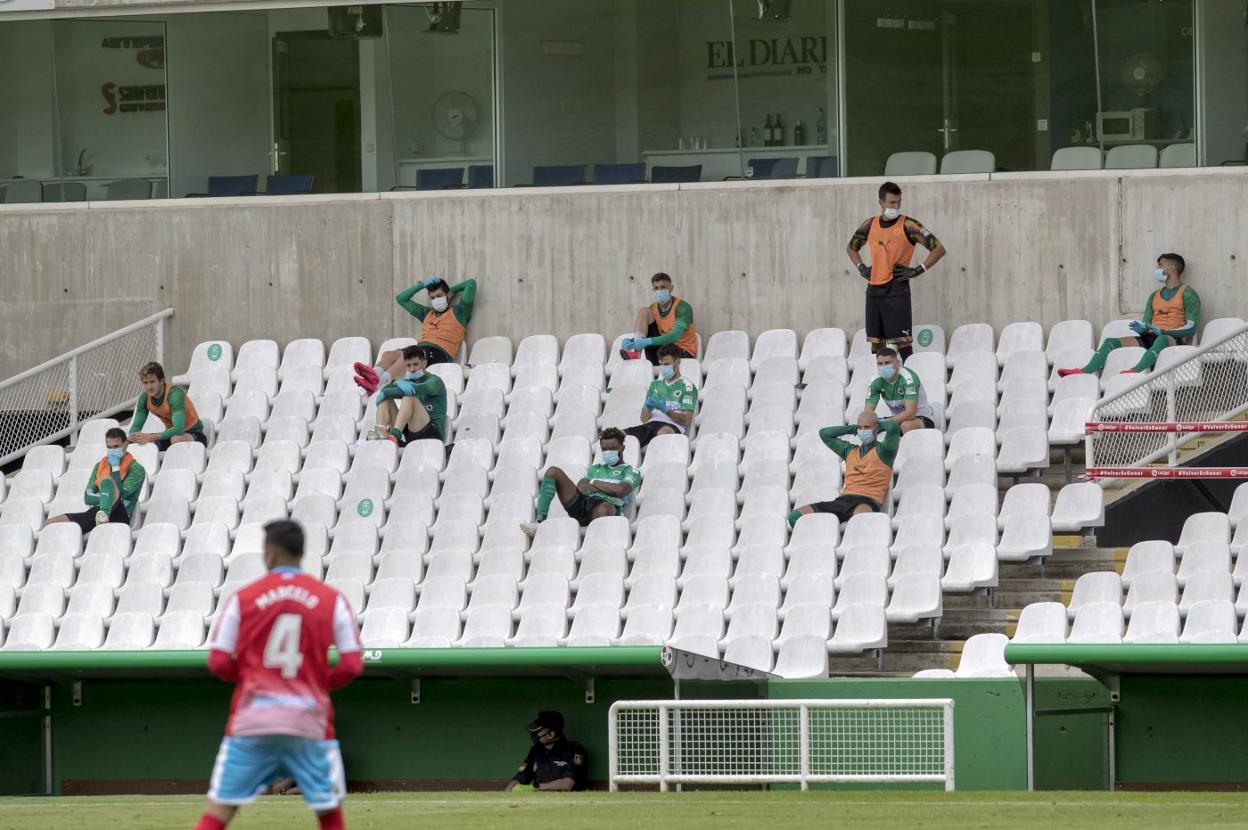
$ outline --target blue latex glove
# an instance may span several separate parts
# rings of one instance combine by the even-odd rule
[[[421,284],[422,288],[427,288],[435,283],[439,282],[442,278],[438,276],[433,276],[422,281]]]
[[[652,338],[644,337],[639,339],[632,341],[632,348],[640,350],[649,347],[653,342]]]
[[[403,393],[398,384],[400,382],[391,382],[382,388],[378,393],[375,400],[380,404],[383,400],[390,399],[397,399],[403,397]]]
[[[632,338],[626,337],[621,340],[620,347],[621,349],[630,351],[635,349],[635,342]]]
[[[1142,334],[1149,329],[1145,324],[1139,321],[1132,321],[1129,325],[1130,330],[1131,330],[1137,334]]]
[[[645,409],[652,410],[664,411],[665,408],[662,402],[657,399],[651,398],[647,398],[645,402]]]
[[[1157,336],[1162,336],[1162,331],[1155,325],[1150,323],[1147,329]]]
[[[398,387],[403,396],[413,396],[417,394],[417,387],[415,382],[408,380],[398,380],[394,385]]]

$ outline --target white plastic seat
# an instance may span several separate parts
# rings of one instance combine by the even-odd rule
[[[1015,678],[1014,669],[1005,661],[1005,650],[1010,641],[1005,635],[997,633],[975,634],[965,642],[957,670],[954,675],[959,678]]]
[[[817,358],[822,356],[845,357],[847,353],[847,342],[845,333],[842,329],[834,328],[817,328],[809,331],[804,337],[798,363],[803,371]]]
[[[1052,531],[1057,532],[1074,532],[1086,528],[1099,527],[1105,524],[1104,505],[1104,494],[1099,485],[1091,482],[1076,482],[1064,486],[1058,494],[1051,517]]]
[[[939,574],[910,573],[896,579],[891,585],[892,590],[889,603],[886,609],[887,622],[898,623],[914,623],[924,619],[939,619],[942,613],[942,586]]]
[[[1147,602],[1134,607],[1124,638],[1123,643],[1137,643],[1162,644],[1179,642],[1180,628],[1180,617],[1179,608],[1172,602]],[[1228,599],[1225,603],[1233,610],[1233,606]]]
[[[409,638],[408,613],[399,608],[384,607],[369,611],[363,615],[363,623],[360,634],[361,645],[367,648],[393,648],[401,646]]]
[[[417,611],[425,611],[437,608],[445,608],[453,610],[457,614],[466,607],[467,599],[467,592],[465,582],[460,579],[443,577],[427,579],[419,586],[419,598],[417,604]]]
[[[1061,644],[1066,642],[1067,630],[1067,610],[1060,602],[1037,602],[1029,604],[1022,609],[1011,643],[1020,644]]]
[[[1163,540],[1152,540],[1136,543],[1129,549],[1121,576],[1122,583],[1129,588],[1134,580],[1148,574],[1160,573],[1173,574],[1175,566],[1175,552],[1172,544]]]
[[[846,525],[839,544],[836,548],[837,557],[843,558],[855,547],[877,548],[882,547],[887,551],[892,541],[892,532],[891,521],[886,513],[865,513],[853,515]]]
[[[882,611],[887,604],[888,590],[885,578],[876,575],[860,574],[845,581],[837,587],[836,602],[831,611],[832,620],[838,620],[844,609],[852,605],[866,604],[878,606]],[[795,608],[786,600],[785,617]]]
[[[1232,562],[1229,546],[1223,543],[1214,541],[1201,541],[1188,544],[1180,559],[1177,577],[1179,585],[1185,585],[1192,576],[1198,573],[1209,570],[1231,572]]]
[[[603,364],[605,355],[606,345],[605,338],[600,333],[581,333],[571,336],[564,344],[563,352],[559,364],[560,373],[564,374],[572,364],[588,362],[592,363]]]
[[[228,585],[234,584],[243,585],[254,581],[264,576],[267,572],[261,554],[249,553],[235,556],[230,559],[223,584]]]
[[[567,613],[564,606],[555,604],[536,604],[523,608],[519,613],[519,619],[514,635],[508,640],[508,645],[519,647],[555,647],[565,635],[568,626]]]
[[[181,612],[194,612],[205,618],[213,613],[215,602],[213,586],[205,582],[193,581],[176,583],[170,591],[165,611],[165,615]]]
[[[1050,450],[1046,425],[1019,426],[1008,429],[1004,433],[996,460],[996,467],[999,474],[1022,474],[1034,470],[1047,468],[1050,463]]]
[[[997,541],[997,522],[992,516],[980,514],[971,514],[960,517],[951,523],[945,545],[946,557],[950,554],[953,549],[964,544],[985,544],[995,548]]]
[[[563,645],[574,647],[583,646],[602,646],[612,644],[617,638],[620,628],[620,612],[618,608],[608,604],[597,604],[581,606],[573,618]]]
[[[106,618],[113,614],[115,602],[114,592],[115,586],[98,581],[88,582],[79,581],[69,593],[66,614],[87,613],[96,614]],[[0,618],[11,616],[12,609],[6,614],[0,608]]]
[[[945,468],[944,461],[938,457],[929,457],[911,458],[903,470],[898,471],[897,482],[893,491],[904,499],[912,489],[935,486],[944,488],[945,482]]]
[[[805,604],[815,604],[833,608],[836,596],[833,574],[810,572],[793,574],[786,588],[784,600],[779,609],[779,615],[782,619],[791,609]]]
[[[1213,643],[1228,644],[1237,642],[1238,621],[1234,604],[1228,601],[1215,600],[1197,603],[1189,608],[1179,641],[1183,643]]]
[[[726,330],[714,333],[709,339],[701,358],[703,365],[710,365],[716,360],[722,358],[735,358],[748,359],[750,355],[749,337],[746,332],[738,330]]]
[[[956,369],[963,356],[971,352],[993,352],[993,331],[991,325],[980,323],[971,323],[957,327],[951,335],[946,352],[946,359],[949,366]]]
[[[983,427],[995,433],[997,414],[995,401],[985,400],[974,400],[960,401],[954,400],[947,409],[948,425],[946,435],[951,437],[955,435],[961,430],[971,427]]]
[[[1235,592],[1232,578],[1229,572],[1214,570],[1198,571],[1188,578],[1184,586],[1179,606],[1180,612],[1184,614],[1196,603],[1208,600],[1235,600]]]
[[[804,635],[790,639],[780,646],[773,673],[785,678],[805,678],[826,676],[828,672],[828,651],[826,638],[813,635]]]
[[[673,614],[670,606],[658,604],[649,604],[629,608],[626,620],[618,641],[619,645],[661,645],[671,636],[673,621]]]
[[[1185,521],[1178,541],[1174,546],[1176,551],[1182,556],[1187,546],[1196,542],[1207,541],[1229,544],[1231,539],[1231,528],[1229,520],[1226,514],[1217,512],[1206,512],[1189,515]]]
[[[16,617],[9,622],[9,629],[4,640],[3,651],[41,651],[52,647],[54,640],[55,623],[51,615],[44,613],[33,613]]]
[[[950,548],[948,564],[941,580],[942,587],[944,591],[965,593],[984,588],[996,587],[998,583],[998,553],[989,545],[981,543],[958,544]]]
[[[904,151],[891,153],[887,158],[884,173],[885,177],[924,175],[934,175],[937,171],[937,158],[935,154],[924,151]]]
[[[1024,561],[1036,556],[1049,556],[1052,552],[1052,529],[1048,518],[1039,514],[1032,513],[1010,517],[1004,520],[1002,535],[997,547],[997,554],[1001,561]]]
[[[1156,572],[1138,575],[1132,582],[1123,603],[1124,615],[1129,617],[1135,608],[1143,603],[1161,601],[1172,603],[1177,603],[1179,599],[1179,584],[1173,573],[1167,572]]]
[[[1038,322],[1012,322],[1003,328],[997,344],[996,354],[999,365],[1004,366],[1008,357],[1017,352],[1036,351],[1044,351],[1044,331]]]
[[[887,621],[885,608],[873,603],[850,604],[843,608],[837,621],[834,633],[827,643],[827,651],[836,654],[854,654],[870,649],[879,649],[887,646]]]
[[[26,579],[26,585],[27,591],[35,586],[52,585],[62,590],[67,589],[74,584],[76,573],[74,555],[67,552],[37,554],[32,561]]]
[[[1121,605],[1123,599],[1121,581],[1119,575],[1113,572],[1095,572],[1082,575],[1077,579],[1067,606],[1069,616],[1074,619],[1082,606],[1108,602]]]
[[[1065,446],[1080,444],[1085,440],[1086,425],[1095,404],[1095,398],[1070,398],[1054,404],[1048,434],[1050,444]]]
[[[1118,602],[1101,601],[1085,604],[1079,607],[1073,615],[1073,621],[1067,641],[1071,644],[1116,644],[1122,642],[1123,628],[1123,609]]]
[[[600,573],[588,576],[581,580],[577,592],[568,609],[573,614],[583,607],[594,605],[609,605],[618,609],[624,604],[624,581],[619,575],[605,573]],[[533,579],[532,569],[528,579]]]
[[[996,516],[998,512],[997,500],[999,492],[997,487],[989,484],[969,484],[960,488],[952,495],[947,512],[944,516],[946,527],[951,528],[955,522],[964,517],[973,515],[982,516]]]
[[[198,553],[183,556],[178,563],[176,583],[180,584],[186,582],[204,582],[215,588],[221,584],[224,573],[224,564],[221,556],[209,553]]]
[[[159,629],[152,647],[156,649],[198,649],[204,644],[205,628],[203,616],[190,610],[163,614],[159,622]]]
[[[1130,169],[1153,168],[1158,167],[1158,150],[1156,146],[1145,144],[1130,144],[1111,147],[1106,152],[1104,166],[1105,170],[1120,169]]]
[[[1053,153],[1049,170],[1058,171],[1083,170],[1097,170],[1102,169],[1103,163],[1102,151],[1099,147],[1089,146],[1070,146],[1060,148]]]
[[[409,639],[403,644],[406,648],[429,648],[450,647],[451,643],[460,637],[460,611],[446,607],[432,607],[427,609],[420,609],[413,616],[413,623]]]
[[[11,499],[5,502],[0,509],[0,527],[12,525],[28,528],[36,532],[43,525],[44,517],[44,504],[37,498],[26,498],[15,500]]]
[[[942,175],[983,173],[991,173],[995,171],[995,155],[990,151],[969,149],[946,152],[942,158],[940,171]]]

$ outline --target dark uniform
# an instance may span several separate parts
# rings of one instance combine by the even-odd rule
[[[521,784],[541,784],[568,777],[574,780],[573,790],[577,791],[587,789],[587,758],[585,748],[578,743],[562,737],[549,748],[539,743],[532,746],[524,761],[519,767],[514,780]]]

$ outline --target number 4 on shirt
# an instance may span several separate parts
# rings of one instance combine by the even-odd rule
[[[283,678],[292,679],[296,677],[304,659],[300,646],[302,617],[298,614],[280,614],[276,618],[271,628],[269,637],[266,643],[263,656],[263,663],[266,668],[279,669]]]

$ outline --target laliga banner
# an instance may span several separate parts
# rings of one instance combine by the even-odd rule
[[[0,18],[6,12],[29,11],[45,11],[54,9],[55,5],[54,0],[0,0]]]
[[[1106,479],[1233,479],[1248,478],[1248,467],[1241,468],[1231,467],[1093,467],[1087,469],[1084,477],[1089,480]]]
[[[1085,422],[1085,434],[1110,433],[1215,433],[1248,431],[1248,421],[1221,421],[1217,422]]]

